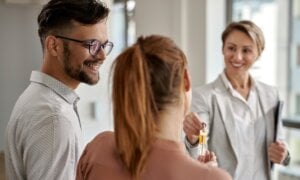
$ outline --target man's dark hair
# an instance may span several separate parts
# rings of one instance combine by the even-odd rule
[[[39,27],[38,31],[41,42],[43,47],[43,42],[49,34],[56,34],[68,28],[71,28],[74,21],[82,24],[89,25],[95,24],[102,20],[106,20],[109,13],[109,10],[106,5],[102,2],[98,0],[51,0],[46,4],[44,5],[38,17],[38,23]]]

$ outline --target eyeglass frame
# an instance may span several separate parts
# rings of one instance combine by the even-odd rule
[[[114,44],[110,41],[108,41],[108,40],[103,43],[102,44],[99,40],[95,39],[81,40],[80,40],[63,36],[59,35],[54,35],[54,37],[58,38],[75,42],[83,44],[82,45],[82,46],[88,49],[89,49],[89,51],[90,55],[95,56],[98,54],[101,49],[104,50],[107,46],[108,44],[111,47],[109,51],[108,52],[104,51],[107,57],[111,52],[114,46]],[[100,44],[98,49],[93,54],[91,51],[91,47],[94,46],[93,42],[96,42]]]

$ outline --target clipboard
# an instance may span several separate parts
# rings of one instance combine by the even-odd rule
[[[276,142],[277,138],[278,132],[282,123],[282,113],[284,102],[280,100],[279,100],[276,106],[275,110],[275,114],[274,119],[275,117],[274,124],[274,142]]]

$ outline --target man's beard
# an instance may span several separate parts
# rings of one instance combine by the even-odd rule
[[[70,51],[67,44],[64,44],[64,67],[65,71],[70,77],[79,81],[87,84],[92,85],[96,84],[99,81],[100,77],[98,73],[98,77],[96,80],[91,77],[87,76],[89,75],[83,71],[83,69],[84,63],[80,65],[80,64],[75,67],[72,66],[72,61],[70,58]]]

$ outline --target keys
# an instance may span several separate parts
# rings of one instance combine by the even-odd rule
[[[202,123],[202,127],[203,127],[200,131],[199,138],[200,154],[201,155],[205,155],[205,153],[207,150],[207,136],[208,132],[206,128],[206,124],[204,123]]]

